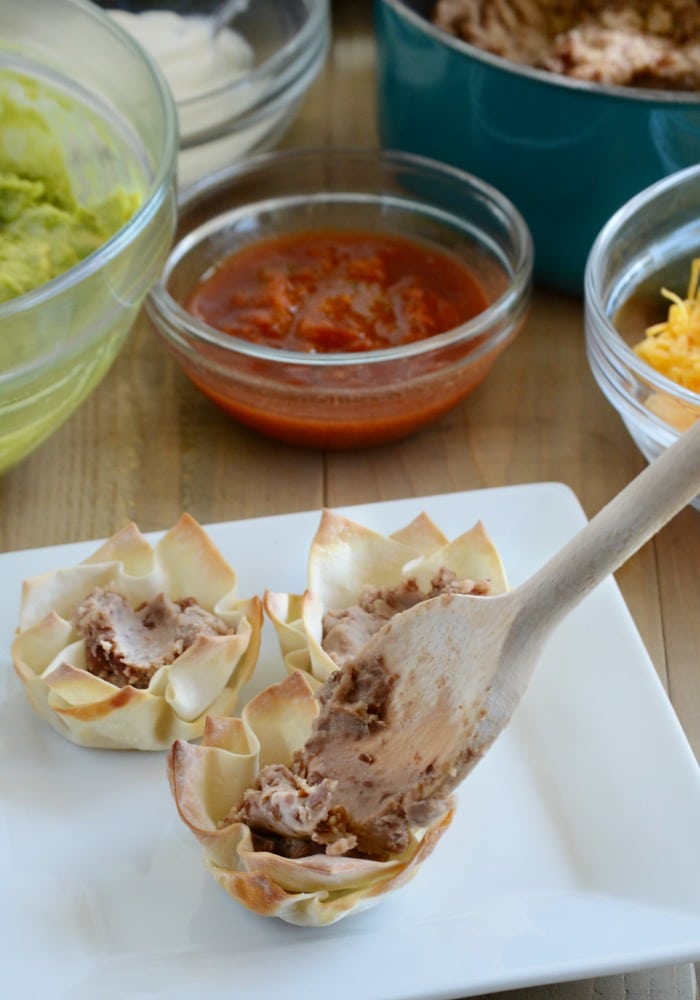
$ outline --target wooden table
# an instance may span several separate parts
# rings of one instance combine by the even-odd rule
[[[202,523],[404,497],[541,481],[562,481],[573,489],[589,517],[641,470],[645,462],[593,380],[585,357],[582,301],[536,289],[527,326],[503,356],[486,382],[465,402],[438,423],[400,444],[354,453],[322,453],[283,446],[236,425],[194,389],[156,341],[145,321],[138,322],[124,351],[97,392],[50,441],[0,480],[0,552],[108,536],[130,518],[146,531],[168,527],[185,509]],[[700,756],[700,615],[697,610],[700,569],[700,518],[687,508],[618,572],[617,581],[696,754]],[[374,117],[374,47],[369,0],[334,0],[334,47],[323,73],[312,89],[284,145],[377,145]],[[689,966],[584,983],[501,994],[512,999],[601,997],[687,1000],[695,995],[693,968]]]

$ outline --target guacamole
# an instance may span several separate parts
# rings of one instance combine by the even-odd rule
[[[64,154],[48,122],[31,104],[31,91],[37,84],[12,74],[12,86],[0,91],[0,304],[25,293],[64,273],[97,249],[129,219],[139,204],[140,195],[117,188],[98,204],[81,205],[75,196]],[[0,75],[0,84],[7,82],[7,74]]]

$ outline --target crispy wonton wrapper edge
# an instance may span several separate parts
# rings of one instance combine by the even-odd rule
[[[14,668],[34,709],[67,740],[86,747],[149,750],[167,750],[175,739],[195,739],[202,735],[208,713],[227,715],[235,709],[241,688],[252,675],[258,658],[263,617],[262,602],[257,596],[243,601],[236,596],[237,576],[198,523],[186,513],[153,547],[132,521],[81,563],[24,581],[18,629],[11,650]],[[175,660],[156,671],[147,688],[119,687],[87,671],[84,642],[69,623],[74,610],[96,586],[122,592],[134,608],[162,593],[173,600],[192,597],[204,608],[218,616],[234,630],[231,635],[201,636]]]

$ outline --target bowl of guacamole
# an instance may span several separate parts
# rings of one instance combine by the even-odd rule
[[[32,97],[40,92],[33,78],[6,70],[0,75],[0,303],[33,290],[67,271],[96,251],[131,218],[142,200],[142,192],[137,184],[129,190],[120,184],[104,198],[91,204],[81,204],[76,195],[60,143],[47,119],[32,106]]]
[[[4,0],[0,7],[0,475],[8,470],[46,440],[97,386],[123,345],[146,294],[162,267],[175,229],[176,114],[171,93],[147,55],[97,7],[86,0]]]

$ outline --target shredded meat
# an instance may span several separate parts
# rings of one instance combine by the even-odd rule
[[[192,597],[173,601],[162,593],[133,610],[124,595],[97,587],[79,606],[72,619],[73,627],[85,640],[88,671],[120,687],[147,688],[152,676],[161,666],[171,663],[202,635],[210,636],[231,634],[233,630],[215,615],[205,610]]]
[[[436,0],[431,17],[436,25],[468,42],[511,61],[592,82],[629,86],[696,91],[700,86],[700,4],[695,0],[517,0]]]

